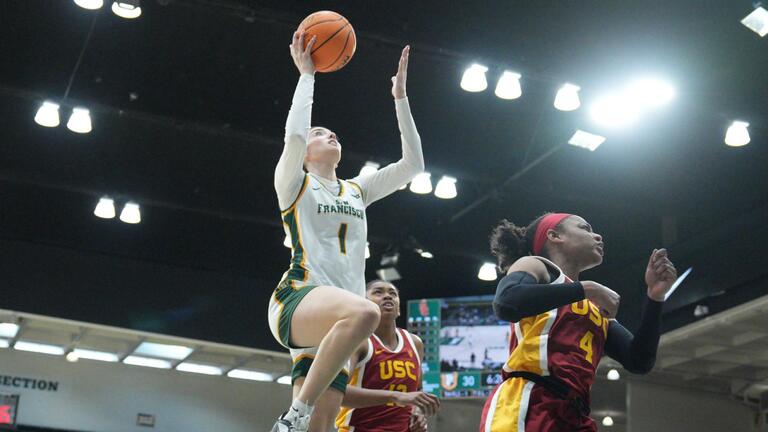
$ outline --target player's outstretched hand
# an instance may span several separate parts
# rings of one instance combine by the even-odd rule
[[[433,394],[420,391],[415,392],[401,393],[397,393],[396,402],[398,405],[407,406],[414,406],[420,409],[426,416],[430,416],[436,413],[440,406],[440,400]]]
[[[391,77],[392,85],[392,94],[395,99],[402,99],[407,96],[406,91],[407,72],[410,49],[408,44],[403,50],[399,61],[398,70],[395,76]]]
[[[645,280],[648,287],[647,294],[652,299],[660,302],[665,300],[666,294],[677,279],[677,270],[669,259],[667,249],[654,249],[648,263],[645,274]]]

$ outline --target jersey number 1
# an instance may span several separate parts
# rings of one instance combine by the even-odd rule
[[[342,254],[346,254],[346,239],[347,227],[347,223],[341,223],[339,229],[338,234],[340,251]]]

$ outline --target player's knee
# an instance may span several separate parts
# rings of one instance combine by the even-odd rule
[[[362,328],[371,333],[377,328],[381,316],[379,307],[370,301],[361,302],[361,303],[354,315],[360,326]]]

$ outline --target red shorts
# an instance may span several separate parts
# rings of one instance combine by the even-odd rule
[[[558,398],[542,387],[522,378],[517,377],[508,379],[495,388],[487,400],[482,413],[479,432],[597,432],[597,426],[591,418],[582,415],[568,401]]]

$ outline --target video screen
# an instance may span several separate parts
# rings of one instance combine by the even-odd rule
[[[510,334],[511,329],[509,323],[496,319],[492,306],[492,297],[467,297],[442,299],[441,310],[440,349],[440,372],[469,371],[499,371],[508,358]]]

